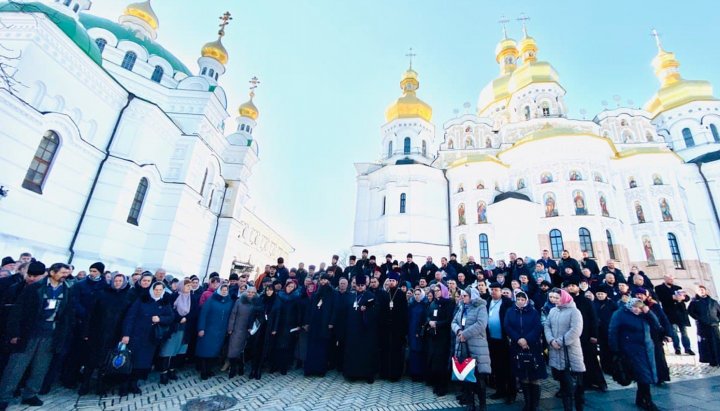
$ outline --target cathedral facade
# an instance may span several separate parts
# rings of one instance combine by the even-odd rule
[[[446,121],[440,134],[434,131],[431,106],[418,98],[418,73],[410,67],[400,82],[403,95],[386,110],[386,122],[382,127],[381,162],[355,164],[358,178],[353,252],[367,248],[375,255],[392,254],[401,260],[406,253],[437,258],[455,252],[461,261],[473,256],[478,262],[507,257],[508,253],[538,258],[542,249],[550,250],[553,258],[559,258],[564,248],[578,259],[584,250],[602,266],[610,259],[617,260],[624,271],[635,265],[655,279],[671,273],[684,285],[720,285],[720,221],[717,210],[720,203],[720,105],[708,82],[682,79],[675,54],[664,49],[657,36],[658,54],[652,62],[661,87],[642,109],[624,108],[603,111],[590,120],[568,118],[564,90],[554,66],[538,59],[538,43],[524,31],[524,37],[518,42],[505,36],[498,44],[494,54],[501,74],[480,91],[476,114],[466,114]]]
[[[231,16],[223,15],[216,38],[199,48],[198,68],[193,71],[158,42],[159,20],[149,1],[130,4],[116,22],[85,12],[91,7],[91,0],[48,0],[44,1],[0,2],[1,39],[10,69],[0,94],[0,160],[4,166],[0,181],[8,195],[0,200],[0,249],[5,256],[29,251],[44,262],[69,261],[80,268],[100,259],[113,269],[131,272],[138,265],[151,269],[161,266],[175,274],[204,274],[216,270],[225,276],[235,267],[247,268],[251,259],[266,255],[285,256],[293,249],[285,240],[244,208],[249,196],[247,182],[258,159],[258,141],[254,132],[259,113],[252,97],[238,108],[232,120],[221,80],[230,55],[221,42]],[[237,130],[229,130],[235,119]]]

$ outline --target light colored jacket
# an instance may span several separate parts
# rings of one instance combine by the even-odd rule
[[[465,328],[462,327],[462,320],[464,308],[462,303],[458,308],[451,325],[454,334],[461,330],[468,344],[470,355],[475,358],[477,372],[483,374],[491,374],[491,364],[486,331],[487,333],[488,314],[485,301],[480,296],[478,291],[473,287],[471,290],[471,301],[465,312]],[[456,351],[460,341],[456,338]]]
[[[549,345],[549,365],[553,368],[561,371],[565,369],[566,365],[565,347],[567,347],[567,352],[570,362],[570,370],[573,372],[585,372],[582,349],[580,341],[580,337],[583,327],[583,321],[581,313],[576,307],[575,303],[572,301],[564,305],[551,308],[544,326],[545,337]],[[560,345],[560,349],[553,348],[551,344],[554,340]]]

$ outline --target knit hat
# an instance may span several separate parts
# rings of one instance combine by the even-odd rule
[[[13,258],[9,256],[2,258],[2,262],[0,266],[4,266],[10,264],[14,264],[15,262]]]
[[[88,268],[91,269],[95,269],[101,273],[101,274],[105,272],[105,265],[101,262],[95,262]]]
[[[39,276],[44,275],[46,271],[46,267],[41,261],[30,262],[27,273],[30,276]]]
[[[579,286],[579,282],[577,280],[573,279],[567,279],[569,280],[565,280],[562,285],[563,287],[564,288],[570,286],[568,285],[572,285]]]
[[[355,281],[356,285],[366,285],[367,283],[367,278],[365,275],[361,274],[355,277]]]

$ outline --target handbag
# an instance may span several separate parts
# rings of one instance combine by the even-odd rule
[[[152,342],[156,344],[160,344],[166,340],[170,337],[170,327],[168,326],[160,325],[159,323],[155,323],[152,328],[151,337]]]
[[[452,381],[462,381],[475,383],[476,379],[475,375],[476,359],[469,355],[469,348],[467,342],[459,342],[457,346],[455,355],[452,358]]]
[[[117,347],[109,352],[105,361],[103,370],[105,375],[129,375],[132,371],[132,354],[125,344],[119,343]]]
[[[522,350],[517,353],[516,358],[516,362],[518,370],[538,370],[538,365],[536,359],[532,352],[528,350]]]
[[[628,371],[624,359],[622,355],[614,355],[612,359],[613,369],[612,376],[613,380],[622,386],[628,386],[633,382],[632,377]]]

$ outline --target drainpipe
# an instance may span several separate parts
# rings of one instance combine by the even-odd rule
[[[70,244],[68,248],[70,253],[68,260],[68,264],[71,264],[75,255],[75,244],[91,201],[102,171],[106,162],[110,156],[110,149],[116,136],[120,123],[127,108],[135,97],[134,93],[128,93],[127,102],[121,110],[117,118],[110,137],[105,149],[104,156],[99,165],[91,186],[88,196],[86,200]]]
[[[443,169],[443,175],[446,181],[447,201],[447,207],[448,229],[448,234],[449,254],[453,253],[452,248],[453,241],[451,232],[452,222],[451,199],[450,184],[449,180],[447,176],[447,169]]]
[[[221,217],[223,209],[224,203],[229,185],[226,181],[222,197],[220,209],[216,217],[216,222],[213,236],[211,244],[211,247],[207,261],[205,274],[202,281],[204,283],[208,275],[209,267],[210,266],[217,235],[219,227],[219,221]]]
[[[720,233],[720,216],[718,212],[717,206],[714,200],[713,194],[708,181],[702,170],[702,163],[697,162],[696,164],[699,173],[703,181],[708,197],[710,201],[717,228]]]

